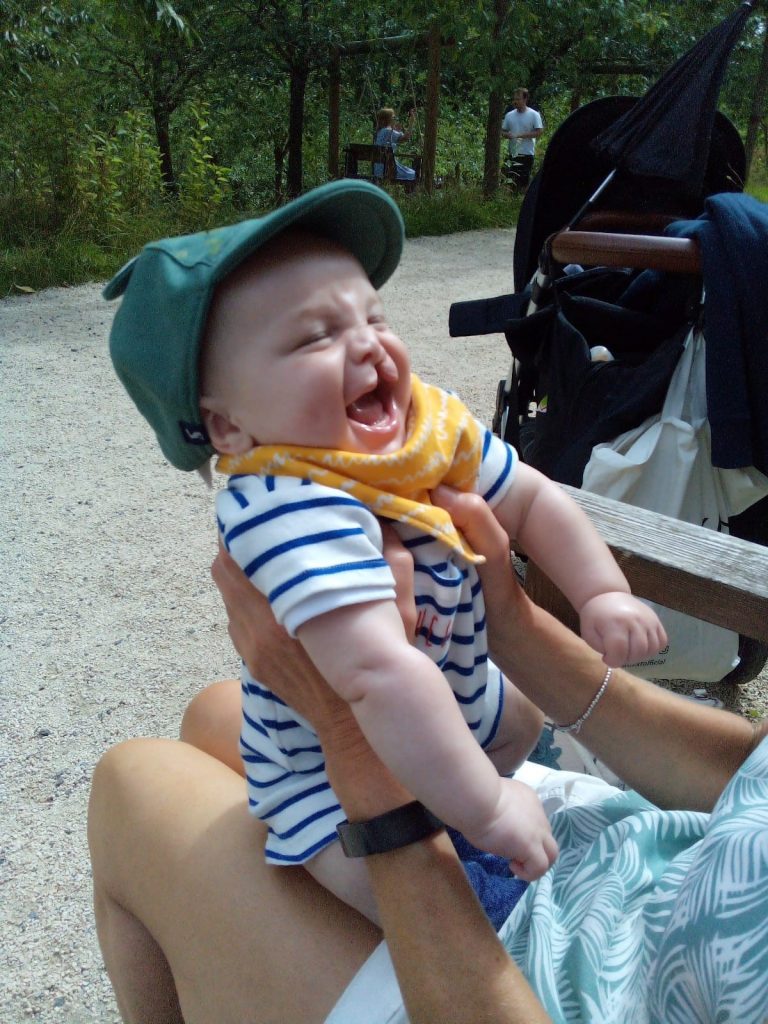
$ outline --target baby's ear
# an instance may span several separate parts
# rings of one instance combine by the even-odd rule
[[[254,445],[254,440],[248,435],[233,421],[229,417],[223,407],[213,398],[202,396],[199,401],[199,405],[205,426],[212,445],[219,454],[238,455],[250,450]]]

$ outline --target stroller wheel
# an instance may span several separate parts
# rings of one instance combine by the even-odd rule
[[[768,661],[768,645],[748,637],[740,636],[738,650],[739,664],[721,680],[721,684],[732,685],[738,685],[750,682],[760,674]]]
[[[507,379],[502,377],[497,385],[496,404],[492,424],[492,432],[519,450],[519,439],[520,427],[517,400],[516,380],[513,379],[511,388]]]

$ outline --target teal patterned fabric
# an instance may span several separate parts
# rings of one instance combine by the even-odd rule
[[[528,890],[501,931],[502,940],[529,979],[554,1022],[614,1024],[764,1024],[768,1019],[768,739],[764,741],[729,783],[712,814],[661,811],[632,792],[620,793],[607,801],[556,813],[551,822],[562,853],[552,870]]]

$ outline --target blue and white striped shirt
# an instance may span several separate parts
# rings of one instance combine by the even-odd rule
[[[304,622],[340,606],[394,598],[394,579],[382,555],[381,527],[368,507],[343,492],[293,477],[233,476],[217,498],[219,528],[226,547],[259,590],[268,597],[277,620],[293,635]],[[336,825],[345,818],[326,777],[323,757],[317,738],[307,722],[242,669],[243,719],[240,745],[246,771],[250,810],[269,824],[266,859],[275,864],[302,864],[336,838]],[[440,667],[452,688],[468,725],[483,748],[489,745],[495,735],[502,708],[502,675],[488,658],[484,603],[477,571],[439,541],[406,525],[394,525],[414,559],[418,617],[416,645]],[[481,426],[485,444],[476,490],[493,506],[505,495],[515,477],[516,452]]]

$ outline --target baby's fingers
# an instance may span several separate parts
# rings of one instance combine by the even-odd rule
[[[628,631],[618,623],[607,623],[600,627],[585,628],[582,633],[583,638],[593,649],[602,654],[604,663],[611,667],[619,667],[629,660],[630,641]]]
[[[543,876],[555,861],[558,854],[558,845],[551,834],[543,837],[541,844],[524,860],[514,859],[509,862],[510,871],[518,878],[525,881],[532,882]]]
[[[630,628],[629,639],[629,648],[626,663],[632,664],[659,653],[667,645],[667,637],[663,626],[656,616],[648,608],[648,616],[633,623]]]

